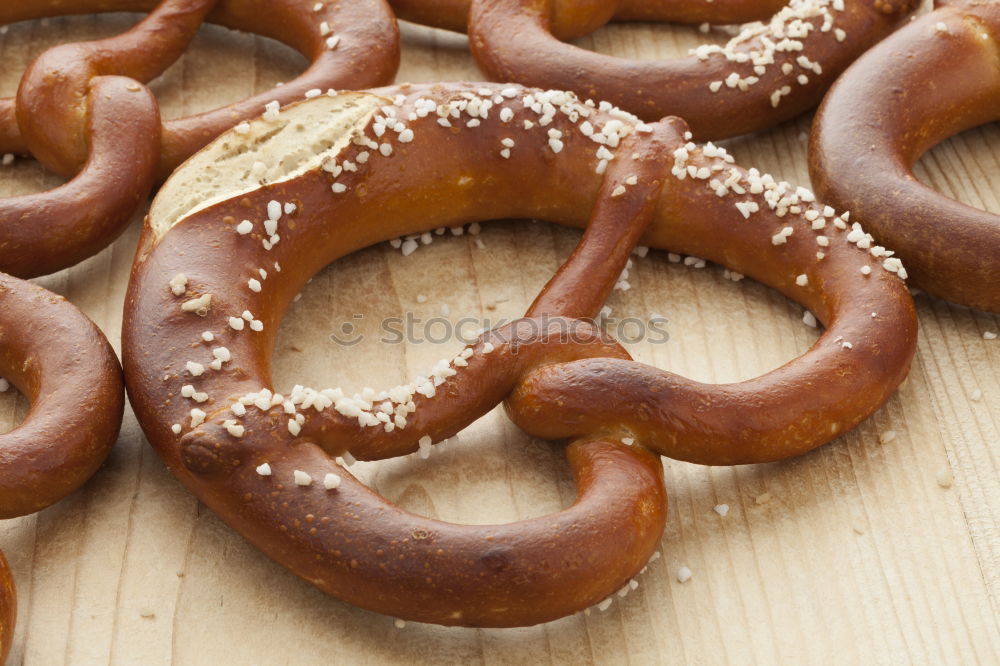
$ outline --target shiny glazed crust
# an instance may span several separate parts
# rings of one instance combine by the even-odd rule
[[[0,374],[16,386],[30,401],[30,411],[22,423],[10,432],[0,435],[0,519],[9,519],[39,511],[78,489],[94,474],[107,457],[118,436],[124,409],[124,389],[121,368],[111,347],[101,331],[66,299],[35,285],[0,273]],[[13,579],[6,559],[0,553],[0,664],[4,663],[11,647],[16,619],[16,596]]]
[[[24,281],[0,274],[0,374],[20,389],[32,405],[27,417],[17,428],[0,436],[0,518],[7,519],[32,513],[53,504],[78,488],[94,474],[106,458],[117,438],[124,408],[124,389],[119,362],[103,333],[78,310],[62,297]]]
[[[607,100],[649,121],[670,115],[685,118],[697,140],[720,139],[769,128],[815,106],[838,75],[857,57],[890,33],[917,4],[912,0],[793,0],[762,23],[747,24],[724,46],[701,45],[686,58],[658,61],[638,61],[599,54],[559,41],[559,4],[551,0],[474,0],[469,17],[470,47],[481,69],[495,81],[513,81],[532,86],[572,90],[583,97]]]
[[[588,105],[569,93],[484,84],[441,84],[390,88],[307,101],[252,124],[249,134],[227,133],[173,176],[154,204],[138,250],[126,303],[123,344],[129,396],[148,439],[178,478],[227,522],[267,554],[318,587],[348,602],[405,619],[472,626],[526,626],[582,610],[628,583],[653,553],[662,531],[666,504],[657,454],[714,465],[782,459],[819,446],[853,427],[883,403],[905,376],[915,347],[916,323],[902,268],[852,221],[815,202],[810,192],[738,167],[721,148],[691,144],[685,123],[673,118],[650,126],[608,104]],[[303,284],[330,261],[373,243],[442,226],[513,216],[589,227],[580,246],[521,321],[492,332],[413,383],[366,396],[298,387],[278,395],[269,375],[272,346],[284,311]],[[639,236],[645,244],[708,258],[769,284],[813,310],[828,330],[808,353],[771,373],[738,385],[706,386],[632,361],[586,319],[596,314]],[[516,424],[536,436],[571,439],[567,451],[580,493],[575,505],[548,517],[502,526],[462,526],[434,521],[404,512],[359,484],[347,469],[351,457],[373,460],[415,452],[456,433],[505,398]],[[320,112],[329,112],[333,136],[313,136],[304,157],[277,135]],[[228,156],[249,151],[267,167],[295,154],[289,176],[260,180]],[[178,204],[210,166],[215,166],[201,202]],[[568,344],[555,333],[575,331]]]
[[[917,287],[952,301],[992,312],[1000,312],[1000,216],[975,209],[948,198],[919,182],[912,171],[915,163],[931,147],[956,133],[1000,118],[1000,4],[984,0],[954,1],[915,21],[860,58],[836,84],[816,115],[810,148],[810,171],[813,184],[824,198],[858,213],[877,239],[897,249],[906,261]]]
[[[610,20],[627,21],[669,21],[694,24],[706,23],[735,24],[767,19],[784,6],[788,0],[715,0],[711,3],[695,0],[556,0],[553,4],[552,33],[561,39],[569,40],[585,35],[599,28]],[[469,10],[472,0],[390,0],[393,9],[400,19],[464,33],[468,27]]]

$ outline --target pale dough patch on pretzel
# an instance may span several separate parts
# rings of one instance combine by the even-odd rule
[[[183,219],[222,201],[259,189],[265,185],[288,181],[319,167],[328,159],[337,156],[347,147],[353,134],[365,128],[380,106],[392,103],[388,99],[368,93],[339,93],[334,96],[326,95],[287,108],[276,114],[263,116],[229,130],[208,147],[195,155],[162,188],[150,211],[151,228],[157,239]]]

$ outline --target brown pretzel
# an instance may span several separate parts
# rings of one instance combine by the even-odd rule
[[[481,68],[494,80],[573,90],[583,97],[607,100],[650,121],[670,114],[685,118],[697,139],[719,139],[768,128],[816,105],[837,76],[860,54],[888,34],[916,6],[916,0],[792,0],[779,11],[770,3],[753,10],[750,2],[706,3],[702,0],[655,2],[642,10],[640,2],[547,0],[471,0],[468,25],[471,50]],[[703,45],[686,58],[666,61],[635,61],[593,53],[559,41],[594,30],[613,17],[652,18],[675,15],[685,19],[727,21],[738,11],[760,12],[763,8],[777,11],[768,20],[744,25],[740,33],[723,47]]]
[[[1000,3],[985,0],[953,1],[905,27],[852,66],[834,87],[816,117],[811,142],[810,173],[815,186],[828,200],[850,208],[864,219],[880,242],[889,243],[902,253],[918,287],[950,300],[985,310],[1000,311],[1000,217],[953,201],[919,182],[913,174],[913,165],[930,147],[966,129],[1000,119],[1000,68],[996,65],[1000,43]]]
[[[117,437],[124,406],[123,384],[117,358],[101,331],[65,299],[31,284],[0,273],[0,374],[20,389],[32,404],[26,420],[12,431],[0,436],[0,520],[33,513],[52,504],[81,486],[100,466]]]
[[[252,122],[249,138],[228,132],[186,164],[168,181],[152,206],[136,260],[126,302],[123,345],[129,396],[148,439],[178,478],[234,528],[276,560],[327,592],[359,606],[404,618],[450,625],[505,626],[541,623],[595,604],[636,575],[654,550],[666,516],[657,454],[714,465],[777,460],[814,448],[853,427],[881,404],[904,378],[915,349],[915,315],[897,263],[881,268],[887,250],[870,246],[870,237],[803,190],[736,166],[722,148],[691,144],[685,123],[674,118],[650,126],[609,104],[583,104],[571,93],[489,85],[438,84],[326,96],[285,109],[277,119]],[[277,395],[270,377],[270,355],[282,314],[308,278],[332,260],[372,243],[441,226],[506,217],[544,219],[588,228],[578,248],[520,321],[494,331],[409,385],[353,396],[298,387]],[[634,362],[587,319],[596,315],[640,237],[653,246],[708,257],[767,283],[810,308],[829,328],[808,353],[776,371],[739,385],[707,386]],[[503,526],[458,526],[411,515],[359,484],[333,456],[371,460],[412,453],[459,431],[506,397],[514,421],[534,435],[571,439],[567,451],[580,492],[576,504],[552,516]],[[244,161],[271,164],[265,181],[245,177]],[[243,150],[237,161],[217,160]]]
[[[0,152],[30,153],[54,171],[74,180],[48,193],[0,200],[0,270],[25,277],[49,273],[74,264],[106,246],[121,232],[157,180],[162,180],[181,162],[224,130],[247,118],[258,115],[267,104],[281,105],[301,98],[311,90],[377,85],[390,81],[399,62],[398,35],[394,19],[382,0],[317,3],[313,0],[96,0],[46,0],[39,2],[9,3],[0,8],[0,24],[33,18],[100,11],[152,11],[148,17],[127,33],[100,41],[61,45],[42,54],[26,71],[15,99],[0,100]],[[141,83],[155,78],[179,56],[205,20],[278,39],[305,54],[313,63],[300,77],[278,89],[215,110],[161,123],[155,99]]]
[[[787,4],[787,0],[719,0],[709,3],[694,1],[660,0],[555,0],[550,25],[552,34],[563,40],[575,39],[597,30],[609,21],[669,21],[692,24],[710,23],[721,24],[735,24],[767,19]],[[401,19],[464,33],[468,25],[470,0],[389,0],[394,10]]]
[[[0,436],[0,520],[29,514],[49,506],[79,488],[101,466],[117,438],[124,410],[124,390],[120,365],[106,338],[94,324],[63,298],[27,282],[0,273],[0,373],[20,389],[32,404],[26,419],[12,431]],[[6,561],[0,556],[0,664],[5,659],[12,640],[16,607],[14,587]]]

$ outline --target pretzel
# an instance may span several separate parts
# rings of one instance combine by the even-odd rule
[[[854,59],[885,36],[918,4],[917,0],[792,0],[787,3],[736,1],[707,3],[701,0],[642,2],[638,0],[468,0],[445,3],[444,16],[455,17],[460,7],[470,5],[468,27],[470,48],[481,69],[495,81],[516,81],[525,85],[573,90],[581,96],[609,101],[650,121],[672,114],[686,119],[696,139],[721,139],[771,127],[815,106],[833,81]],[[766,20],[745,25],[725,46],[704,45],[692,50],[688,58],[660,61],[637,61],[598,54],[561,42],[591,32],[611,19],[674,19],[719,22],[753,18]],[[417,0],[398,2],[406,15],[418,18],[432,13],[433,9],[410,13]]]
[[[0,24],[41,17],[102,11],[151,11],[147,18],[124,34],[104,40],[58,46],[42,54],[25,72],[16,99],[0,99],[0,152],[28,153],[71,182],[47,193],[0,200],[0,270],[26,278],[58,271],[100,251],[119,235],[157,181],[162,181],[176,166],[224,130],[269,108],[330,88],[375,86],[392,80],[399,63],[398,33],[391,11],[379,0],[317,4],[312,0],[45,0],[38,2],[5,3],[0,9]],[[154,79],[175,61],[205,20],[278,39],[308,56],[313,63],[301,76],[279,88],[215,110],[161,123],[157,105],[150,91],[138,82]]]
[[[77,489],[99,468],[117,438],[124,407],[123,385],[119,363],[103,333],[68,301],[44,289],[0,273],[0,375],[21,389],[31,404],[31,410],[22,424],[0,438],[0,520],[22,516],[45,508]]]
[[[658,454],[712,465],[779,460],[811,449],[852,428],[885,401],[906,374],[915,348],[916,322],[901,265],[883,269],[884,248],[874,248],[858,224],[815,202],[811,192],[738,167],[721,147],[695,145],[683,121],[671,118],[650,126],[609,104],[583,103],[572,93],[483,84],[436,84],[325,96],[287,108],[276,118],[253,121],[249,135],[224,134],[175,173],[154,201],[139,246],[126,301],[122,346],[129,395],[145,434],[173,473],[224,520],[271,557],[326,592],[353,604],[401,618],[448,625],[509,626],[537,624],[584,609],[629,583],[654,552],[667,514]],[[271,353],[282,314],[306,280],[332,260],[373,243],[442,226],[507,217],[538,218],[588,228],[579,246],[521,319],[491,332],[407,385],[352,396],[339,389],[277,391],[270,377]],[[761,280],[810,308],[829,328],[810,351],[782,368],[747,382],[711,387],[635,362],[590,319],[598,313],[640,237],[643,243],[706,257]],[[373,461],[422,451],[455,434],[503,400],[517,425],[543,438],[563,438],[579,492],[576,504],[551,516],[501,526],[462,526],[427,519],[401,510],[361,485],[346,469],[353,458]],[[253,160],[269,165],[266,174],[251,179],[243,166]],[[220,157],[241,153],[221,169]]]
[[[917,181],[912,166],[931,147],[957,133],[1000,118],[1000,71],[997,67],[997,50],[1000,46],[1000,6],[995,2],[969,0],[950,2],[908,25],[862,58],[838,81],[817,115],[811,140],[810,174],[817,190],[830,201],[849,207],[866,220],[876,238],[897,248],[906,260],[916,286],[949,300],[988,311],[1000,312],[1000,269],[995,258],[1000,255],[1000,217],[951,200]]]
[[[586,35],[600,28],[610,20],[621,21],[669,21],[692,24],[712,23],[719,24],[736,24],[767,19],[787,4],[787,0],[727,0],[710,3],[670,0],[555,0],[550,25],[552,34],[563,40],[572,40]],[[468,25],[470,0],[390,0],[391,7],[401,19],[458,32],[465,32]]]
[[[29,514],[49,506],[82,486],[100,468],[118,437],[124,409],[124,390],[120,365],[110,345],[100,330],[64,298],[27,282],[0,273],[0,374],[19,388],[32,404],[26,419],[13,430],[0,436],[0,520]],[[0,553],[0,663],[4,663],[13,636],[16,602],[14,584],[6,561]]]

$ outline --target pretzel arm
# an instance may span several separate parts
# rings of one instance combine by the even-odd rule
[[[994,3],[956,3],[921,17],[860,59],[836,85],[816,116],[810,147],[810,174],[817,191],[830,201],[849,208],[866,220],[876,238],[899,249],[912,272],[915,285],[944,298],[985,310],[1000,311],[1000,266],[995,259],[1000,253],[1000,216],[949,199],[918,181],[912,170],[918,159],[936,143],[967,129],[1000,119],[1000,68],[998,64],[1000,37],[1000,12]]]
[[[819,3],[793,3],[765,24],[750,24],[724,47],[700,47],[686,58],[658,61],[632,60],[603,55],[561,42],[551,33],[552,0],[493,0],[473,2],[470,18],[470,46],[480,67],[495,81],[515,81],[544,88],[569,89],[586,98],[605,99],[650,121],[673,114],[686,120],[697,139],[720,139],[763,129],[793,117],[818,103],[829,85],[859,55],[890,32],[911,6],[901,2],[899,7],[867,0],[849,0],[840,11]]]

